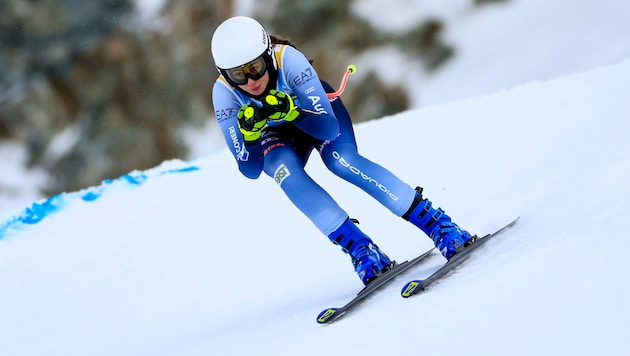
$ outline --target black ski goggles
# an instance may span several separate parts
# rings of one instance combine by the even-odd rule
[[[222,74],[228,78],[232,82],[237,85],[242,85],[247,84],[249,78],[255,81],[263,77],[267,70],[267,64],[263,56],[260,56],[252,61],[240,66],[234,68],[221,70]]]

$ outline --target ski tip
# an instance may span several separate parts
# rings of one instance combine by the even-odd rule
[[[320,313],[317,317],[317,322],[320,324],[324,324],[332,320],[336,316],[337,310],[337,308],[328,308]]]
[[[512,226],[518,222],[520,218],[520,216],[518,216],[512,220],[512,221],[507,225]]]
[[[507,224],[502,228],[496,231],[495,234],[505,230],[511,228],[519,221],[520,217],[521,216],[517,216],[517,217]]]
[[[422,280],[415,280],[409,282],[405,284],[401,291],[401,296],[404,298],[408,298],[412,296],[413,294],[417,293],[418,288],[422,285]]]

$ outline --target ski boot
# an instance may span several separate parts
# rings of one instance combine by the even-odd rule
[[[337,230],[328,236],[333,243],[341,246],[343,251],[350,255],[355,271],[366,286],[379,275],[390,269],[394,263],[373,243],[371,239],[360,230],[353,219],[347,219]]]
[[[435,209],[430,201],[422,197],[422,188],[417,186],[415,198],[409,210],[402,217],[407,220],[427,234],[433,241],[436,247],[448,261],[455,255],[455,254],[474,242],[477,238],[461,228],[448,217],[441,208]]]

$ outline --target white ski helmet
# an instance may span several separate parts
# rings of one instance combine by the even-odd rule
[[[262,24],[252,18],[243,16],[237,16],[228,19],[219,25],[212,36],[211,47],[212,55],[216,66],[219,71],[238,67],[250,62],[263,55],[270,65],[275,69],[277,68],[273,55],[271,40],[270,36]]]

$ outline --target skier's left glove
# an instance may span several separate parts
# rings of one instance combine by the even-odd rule
[[[274,121],[293,121],[299,116],[300,112],[298,107],[294,103],[294,101],[291,96],[286,93],[272,89],[269,94],[265,95],[262,101],[263,107],[268,114],[268,119]]]
[[[253,104],[245,104],[240,109],[237,114],[239,128],[243,136],[245,141],[255,141],[259,139],[263,130],[267,127],[267,119],[262,112],[263,110],[259,107]]]

